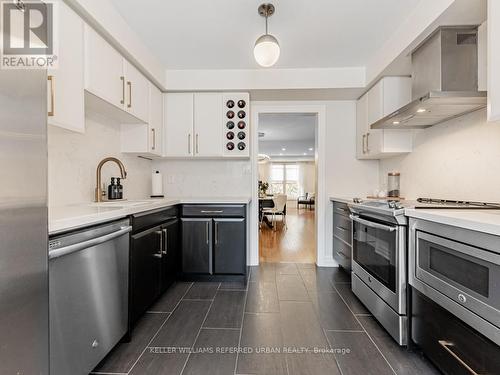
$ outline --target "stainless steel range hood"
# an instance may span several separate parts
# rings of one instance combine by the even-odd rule
[[[444,27],[437,30],[412,53],[412,93],[413,101],[371,125],[371,129],[423,129],[451,119],[486,107],[487,101],[487,91],[478,91],[478,66],[477,27]]]

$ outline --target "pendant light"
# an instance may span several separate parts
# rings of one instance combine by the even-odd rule
[[[268,18],[274,14],[275,10],[274,5],[270,4],[261,4],[258,9],[258,14],[265,18],[266,22],[266,27],[265,34],[261,36],[256,40],[254,48],[254,56],[258,64],[263,67],[270,67],[274,65],[278,60],[280,55],[280,47],[277,39],[272,35],[268,34]]]

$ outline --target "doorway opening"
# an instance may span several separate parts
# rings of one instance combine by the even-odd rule
[[[259,205],[259,262],[268,262],[316,263],[316,244],[316,211],[317,183],[316,142],[318,118],[317,113],[259,113],[258,118],[258,183]]]

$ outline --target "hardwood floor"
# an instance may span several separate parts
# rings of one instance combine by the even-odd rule
[[[315,263],[316,259],[315,217],[314,210],[310,210],[305,208],[296,209],[295,202],[289,202],[287,205],[287,221],[288,229],[282,228],[281,218],[277,218],[278,224],[276,231],[263,224],[259,232],[259,253],[261,262],[279,262],[310,263]]]

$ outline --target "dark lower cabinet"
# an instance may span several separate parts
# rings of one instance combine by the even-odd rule
[[[163,243],[161,267],[161,275],[160,292],[162,295],[175,280],[177,272],[178,257],[179,249],[179,220],[175,219],[170,221],[162,226],[163,239]]]
[[[452,314],[412,288],[412,302],[411,335],[413,340],[443,373],[449,375],[500,374],[500,347],[474,330]]]
[[[212,274],[212,218],[182,218],[182,270],[184,273],[205,274]]]
[[[171,207],[166,209],[140,213],[132,216],[131,220],[133,229],[131,234],[130,247],[129,298],[129,330],[137,321],[158,298],[175,280],[178,271],[179,233],[178,207]]]
[[[129,318],[130,324],[134,324],[137,320],[158,297],[160,293],[161,273],[162,264],[161,263],[162,244],[163,238],[161,225],[131,236],[130,259],[130,299]]]
[[[246,266],[246,252],[241,250],[246,248],[246,224],[244,218],[216,218],[214,221],[214,273],[219,274],[244,274]]]
[[[246,231],[246,205],[196,205],[182,205],[181,231],[182,235],[182,272],[188,279],[190,275],[197,276],[209,276],[213,279],[218,278],[240,278],[246,276],[246,250],[247,246]]]

